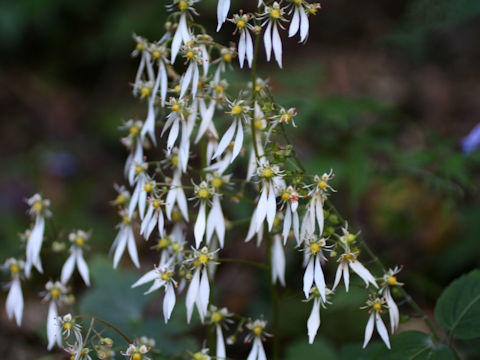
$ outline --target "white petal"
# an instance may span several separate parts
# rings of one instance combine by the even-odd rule
[[[348,266],[344,266],[343,271],[343,277],[345,285],[346,291],[347,293],[349,289],[349,282],[350,276],[348,268]]]
[[[165,236],[164,235],[165,230],[164,227],[164,218],[163,213],[161,209],[158,209],[157,213],[157,217],[158,231],[161,237]]]
[[[179,25],[178,26],[171,45],[171,63],[173,64],[180,48],[182,41],[182,31],[184,27],[182,24],[184,23],[186,27],[186,15],[182,14],[179,21]]]
[[[139,207],[140,219],[143,219],[145,213],[147,194],[143,187],[139,195]]]
[[[51,301],[49,307],[48,315],[47,320],[47,332],[48,344],[47,349],[51,350],[56,342],[61,347],[61,338],[60,329],[57,320],[58,314],[56,305],[54,301]]]
[[[275,23],[273,27],[272,35],[273,49],[275,57],[276,60],[280,68],[282,67],[282,46],[281,39],[279,33],[277,24]]]
[[[132,229],[129,225],[126,230],[127,234],[128,242],[127,240],[128,250],[131,259],[137,268],[139,268],[140,267],[137,250],[135,240],[134,234]]]
[[[253,341],[252,348],[248,356],[247,360],[256,360],[258,359],[259,347],[258,341],[259,341],[258,337],[255,337]],[[260,341],[260,345],[261,347],[261,343]]]
[[[317,287],[324,302],[326,301],[326,293],[325,289],[326,287],[324,275],[321,266],[320,261],[318,256],[315,256],[314,279]]]
[[[122,227],[119,232],[115,241],[116,242],[116,246],[114,256],[114,268],[116,268],[120,259],[122,256],[127,244],[127,237],[126,228]]]
[[[82,251],[80,249],[76,254],[76,259],[78,270],[80,274],[86,285],[86,286],[90,286],[89,273],[88,265],[87,264],[82,255]]]
[[[302,10],[304,9],[300,10],[301,21],[300,34],[300,41],[303,42],[307,39],[309,28],[309,23],[308,18],[304,10]]]
[[[242,123],[241,121],[237,121],[238,124],[237,131],[234,143],[232,154],[231,163],[237,157],[241,150],[242,149],[244,136]]]
[[[138,280],[132,285],[130,286],[133,288],[142,285],[146,283],[154,280],[158,275],[158,274],[155,268],[146,273]]]
[[[271,230],[272,229],[275,218],[276,212],[276,200],[275,193],[273,185],[270,184],[269,189],[267,204],[267,222],[269,226],[269,230]]]
[[[373,333],[374,325],[374,314],[373,312],[370,316],[366,326],[365,331],[364,341],[363,348],[365,348],[370,340]]]
[[[252,39],[250,34],[246,29],[246,55],[249,67],[251,68],[253,60],[254,54],[254,48]]]
[[[277,278],[282,286],[285,286],[285,262],[286,264],[285,257],[284,248],[282,244],[280,236],[276,235],[273,240],[272,253],[272,281],[274,284]]]
[[[177,195],[177,203],[184,218],[187,222],[189,221],[188,210],[187,202],[185,194],[183,190],[183,188],[179,188],[178,187],[176,197]]]
[[[337,268],[335,277],[334,284],[332,290],[335,290],[339,283],[341,279],[342,273],[342,264],[339,264]]]
[[[27,262],[25,270],[27,278],[30,276],[31,265],[35,266],[40,273],[44,273],[41,264],[40,254],[43,241],[44,233],[45,222],[43,216],[37,216],[36,219],[35,224],[32,230],[26,246],[26,258]]]
[[[386,301],[389,308],[389,313],[391,329],[392,335],[394,332],[399,324],[399,318],[400,318],[398,306],[396,304],[392,296],[391,295],[390,290],[387,288],[385,295]]]
[[[178,159],[180,167],[183,172],[186,172],[189,158],[189,153],[190,145],[188,127],[187,123],[184,120],[182,123],[182,132],[180,144],[179,149],[179,154]]]
[[[206,268],[205,267],[202,271],[201,282],[200,281],[199,294],[198,301],[199,309],[201,309],[200,314],[203,322],[203,319],[206,315],[209,303],[210,289],[208,276]]]
[[[156,145],[155,130],[154,132],[155,126],[155,113],[154,104],[153,102],[149,102],[148,107],[147,117],[142,128],[141,133],[141,138],[144,139],[145,135],[148,134],[155,146]]]
[[[255,229],[257,228],[256,223],[256,209],[254,209],[250,222],[249,227],[246,238],[245,237],[245,242],[247,242],[251,240],[255,234],[257,230]]]
[[[192,97],[195,97],[198,89],[199,77],[199,71],[197,63],[194,63],[193,75],[192,82]]]
[[[140,233],[142,236],[143,234],[146,240],[148,240],[148,236],[145,236],[145,232],[148,227],[149,223],[152,218],[154,210],[154,208],[151,203],[148,208],[147,212],[144,217],[141,224]]]
[[[297,245],[300,245],[300,241],[299,224],[299,216],[297,212],[294,212],[293,217],[293,227],[294,235],[296,239],[297,243]]]
[[[256,337],[255,341],[256,340],[258,344],[258,360],[267,360],[267,358],[263,347],[262,340],[261,342],[260,338]]]
[[[299,27],[299,10],[297,6],[296,5],[294,12],[290,25],[289,30],[288,36],[291,37],[295,35],[298,31]]]
[[[303,279],[303,290],[306,298],[308,298],[311,289],[314,281],[314,261],[313,257],[311,257],[306,268]]]
[[[186,296],[187,321],[189,324],[190,322],[194,305],[196,300],[200,284],[200,270],[201,269],[197,268],[194,273],[191,280]]]
[[[365,281],[367,288],[369,282],[377,288],[379,287],[376,283],[375,279],[369,271],[358,261],[354,261],[349,263],[349,265],[351,269]]]
[[[240,67],[243,68],[244,61],[246,53],[246,36],[245,34],[246,30],[242,31],[240,31],[240,36],[238,44],[238,56]]]
[[[159,73],[161,73],[161,85],[160,90],[161,102],[162,108],[165,104],[166,96],[167,96],[168,82],[168,77],[165,66],[162,60],[159,63]]]
[[[319,234],[321,235],[323,234],[324,224],[324,219],[323,204],[321,199],[320,198],[315,201],[315,209],[316,217],[319,228]]]
[[[226,351],[225,346],[222,329],[220,325],[218,323],[216,326],[217,341],[216,344],[216,358],[219,359],[226,359]]]
[[[213,159],[214,159],[221,155],[229,145],[231,142],[233,138],[237,124],[237,120],[234,120],[230,127],[227,130],[220,141],[220,142],[215,153],[212,158]]]
[[[307,324],[308,335],[309,339],[309,343],[311,344],[313,343],[319,327],[320,325],[320,299],[316,298],[315,298],[311,313],[308,319]]]
[[[265,48],[267,61],[270,61],[271,54],[272,48],[272,38],[271,40],[272,35],[271,33],[272,23],[273,22],[269,21],[266,29],[264,35],[264,46]]]
[[[74,270],[75,262],[75,254],[73,251],[70,256],[67,259],[65,263],[62,268],[61,275],[61,283],[66,284],[72,275]]]
[[[375,316],[376,324],[377,331],[389,350],[391,348],[388,335],[388,332],[383,322],[379,313],[377,312],[375,312]]]
[[[286,244],[290,230],[292,221],[292,216],[290,206],[288,203],[285,212],[285,214],[283,222],[283,226],[282,235],[284,244]]]
[[[196,245],[198,249],[204,237],[206,226],[206,203],[205,201],[201,201],[197,218],[194,228],[194,233]]]
[[[163,312],[166,324],[170,317],[175,305],[176,299],[174,288],[172,284],[168,283],[167,287],[166,285],[166,290],[164,298],[163,307]]]
[[[14,315],[16,319],[17,326],[21,326],[24,304],[23,296],[22,292],[20,280],[16,277],[11,283],[8,295],[6,301],[6,311],[9,319],[11,319]]]
[[[199,103],[200,109],[200,111],[201,123],[200,123],[196,138],[194,142],[196,145],[202,137],[212,121],[213,116],[215,111],[216,101],[211,101],[208,107],[208,109],[205,105],[204,99],[200,99]]]
[[[157,278],[156,278],[153,283],[152,286],[143,294],[145,295],[157,290],[164,286],[166,282],[164,280]]]
[[[169,153],[172,149],[178,137],[180,126],[180,119],[176,119],[173,123],[171,128],[169,134],[167,141],[167,150]]]
[[[171,220],[171,215],[176,199],[177,189],[173,186],[172,186],[167,194],[165,205],[166,215],[169,220]]]
[[[256,231],[259,231],[262,226],[263,226],[263,222],[267,214],[268,199],[267,198],[267,186],[268,185],[264,184],[262,190],[256,209]]]

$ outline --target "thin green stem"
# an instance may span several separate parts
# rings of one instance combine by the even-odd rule
[[[254,56],[252,65],[251,70],[252,80],[252,99],[251,104],[252,106],[250,123],[252,136],[252,141],[255,154],[257,161],[260,159],[257,143],[256,129],[255,122],[255,114],[256,92],[256,77],[257,79],[256,70],[256,66],[258,55],[259,44],[260,34],[256,34],[255,38],[254,51]]]
[[[80,314],[82,315],[76,315],[76,317],[84,318],[88,318],[101,323],[105,325],[113,330],[119,334],[128,344],[132,344],[133,342],[132,340],[116,327],[110,323],[104,320],[88,315],[84,315]]]

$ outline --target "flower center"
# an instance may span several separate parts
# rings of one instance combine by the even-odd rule
[[[269,178],[272,176],[272,171],[269,169],[263,169],[261,172],[262,177]]]
[[[38,211],[42,210],[42,204],[39,202],[35,202],[33,206],[34,210],[38,212]]]
[[[72,325],[70,322],[68,322],[64,324],[63,328],[68,331],[69,330],[71,329]]]
[[[209,260],[207,256],[205,255],[200,255],[198,258],[198,262],[201,264],[206,265],[204,264],[208,263]]]
[[[53,289],[51,292],[52,299],[53,298],[58,298],[60,294],[59,290],[57,289]]]
[[[232,58],[232,55],[230,54],[225,54],[223,57],[223,59],[227,62],[231,62]]]
[[[263,331],[261,327],[255,327],[253,331],[254,334],[256,335],[260,335],[262,332]]]
[[[133,353],[132,360],[141,360],[142,356],[142,355],[138,353],[135,353],[134,355]]]
[[[199,190],[197,196],[202,199],[204,199],[208,198],[209,194],[207,190],[203,189]]]
[[[218,188],[220,188],[222,185],[222,181],[220,180],[222,179],[217,178],[213,179],[211,183],[213,187]]]
[[[327,187],[327,183],[325,181],[321,181],[318,183],[318,187],[322,189],[325,189]]]
[[[115,202],[118,204],[124,204],[126,201],[125,195],[124,197],[122,194],[119,194],[116,198]]]
[[[192,59],[194,57],[194,53],[192,51],[188,51],[186,54],[187,59]]]
[[[264,126],[264,124],[262,120],[259,120],[255,121],[255,128],[259,130],[262,130]]]
[[[245,22],[241,20],[239,20],[236,24],[237,27],[240,28],[244,28],[245,26]]]
[[[175,104],[173,106],[172,104],[171,110],[175,112],[179,111],[180,109],[179,105]]]
[[[129,132],[130,134],[136,136],[134,135],[138,135],[139,131],[139,129],[135,127],[131,127],[129,130]]]
[[[390,278],[389,276],[388,283],[388,284],[392,286],[397,284],[397,280],[395,276],[391,276]]]
[[[169,278],[168,274],[165,274],[165,273],[161,275],[161,279],[165,281],[167,281]]]
[[[146,192],[150,192],[152,189],[152,185],[150,183],[146,183],[148,184],[145,184],[144,189]]]
[[[310,251],[313,255],[317,254],[320,250],[320,246],[319,245],[314,243],[310,245]]]
[[[232,115],[240,115],[242,112],[242,108],[240,106],[236,105],[232,107],[231,112]]]
[[[288,192],[284,192],[281,196],[281,199],[284,201],[288,201],[290,198],[290,194]]]
[[[381,310],[381,306],[382,308],[381,304],[377,303],[376,302],[373,306],[373,310],[377,311]]]
[[[276,19],[280,18],[281,15],[279,10],[275,9],[273,9],[270,14],[270,17],[274,19]]]
[[[154,51],[152,54],[153,57],[155,58],[159,58],[160,56],[160,52],[158,51]]]
[[[145,88],[142,88],[140,92],[142,96],[149,96],[150,94],[150,89],[143,87]]]
[[[15,275],[16,274],[19,272],[19,267],[15,264],[14,264],[10,266],[10,270],[11,274]]]
[[[212,321],[216,323],[218,323],[222,320],[222,316],[218,313],[213,313],[212,317]]]
[[[187,2],[185,1],[180,1],[178,5],[178,8],[182,11],[183,11],[187,10],[188,6]],[[138,359],[133,359],[135,360],[139,360],[140,358]]]
[[[164,248],[168,247],[168,240],[166,239],[160,239],[158,242],[157,246],[160,248]]]
[[[85,242],[85,239],[81,236],[77,236],[75,239],[75,244],[78,246],[83,246]]]

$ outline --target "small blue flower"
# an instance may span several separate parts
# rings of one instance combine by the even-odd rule
[[[466,154],[468,154],[479,148],[480,148],[480,124],[479,122],[465,138],[463,138],[461,143],[462,147],[462,151]]]

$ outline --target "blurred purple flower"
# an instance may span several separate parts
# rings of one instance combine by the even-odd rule
[[[476,125],[466,137],[462,139],[461,143],[462,147],[462,151],[466,154],[468,154],[479,148],[480,148],[480,123]]]

